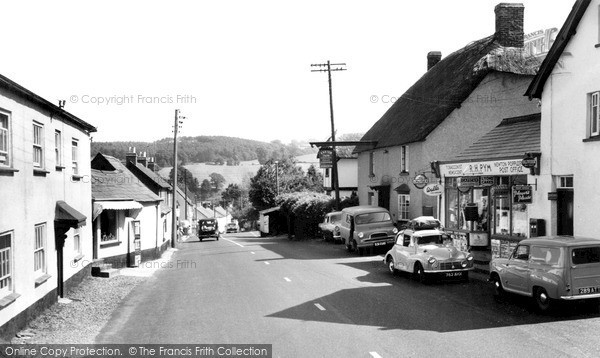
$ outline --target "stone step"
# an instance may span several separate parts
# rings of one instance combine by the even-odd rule
[[[93,276],[97,276],[97,274],[103,271],[109,270],[112,269],[112,264],[101,263],[91,268],[91,272]]]
[[[107,278],[118,276],[119,276],[121,272],[120,271],[119,269],[115,269],[111,268],[109,269],[101,270],[95,274],[91,274],[96,277]]]

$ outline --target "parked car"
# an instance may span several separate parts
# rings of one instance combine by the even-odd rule
[[[217,242],[219,240],[219,236],[218,223],[216,219],[199,219],[198,222],[198,226],[197,230],[199,239],[201,241],[205,238],[216,238]]]
[[[443,229],[443,226],[439,220],[431,216],[421,216],[416,218],[409,221],[404,227],[406,229],[410,229],[414,231],[429,229]]]
[[[323,237],[326,241],[330,240],[334,242],[334,243],[341,239],[340,232],[340,228],[339,228],[342,216],[342,212],[338,211],[334,211],[336,212],[331,212],[326,214],[324,218],[323,222],[318,225]]]
[[[236,233],[239,231],[239,227],[237,223],[231,222],[233,223],[230,223],[226,224],[226,233]]]
[[[412,273],[419,281],[424,282],[433,277],[440,279],[459,279],[468,280],[468,271],[473,270],[473,257],[470,253],[459,250],[451,244],[451,237],[439,229],[423,228],[430,226],[423,224],[423,219],[419,218],[412,221],[413,225],[397,234],[395,244],[385,255],[384,262],[392,274],[401,271]]]
[[[340,234],[342,239],[345,243],[348,251],[356,251],[361,255],[364,249],[390,245],[394,244],[394,236],[398,231],[394,225],[387,209],[381,207],[369,206],[354,206],[342,210],[342,217],[340,225]]]
[[[505,291],[521,295],[532,297],[539,311],[548,311],[557,300],[568,301],[594,299],[597,305],[600,295],[600,239],[565,236],[547,236],[521,240],[509,258],[495,258],[490,263],[490,280],[494,286],[494,296],[502,296]]]

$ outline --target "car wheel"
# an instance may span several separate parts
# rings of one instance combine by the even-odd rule
[[[504,290],[502,286],[501,280],[497,274],[494,274],[494,275],[491,280],[493,285],[493,294],[495,298],[500,298],[504,296]]]
[[[387,259],[387,264],[389,272],[393,275],[395,275],[397,274],[397,270],[395,268],[395,264],[393,258],[394,257],[389,256]]]
[[[543,312],[550,310],[553,305],[552,299],[549,296],[545,289],[540,287],[540,288],[535,289],[534,296],[534,298],[538,311]]]
[[[420,263],[416,263],[415,266],[414,273],[415,279],[422,283],[426,283],[427,282],[427,278],[424,269]]]
[[[201,238],[199,238],[199,241],[202,242],[204,240]]]

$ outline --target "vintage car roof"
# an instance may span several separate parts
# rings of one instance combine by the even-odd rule
[[[583,237],[575,236],[560,236],[557,235],[553,236],[547,236],[531,238],[520,241],[520,244],[540,244],[554,246],[575,246],[591,244],[594,245],[600,244],[600,239],[594,238]]]
[[[413,236],[421,237],[423,236],[427,236],[438,235],[443,234],[443,232],[439,230],[433,229],[430,229],[426,230],[414,231]]]
[[[381,212],[383,211],[387,212],[388,210],[384,208],[375,206],[365,205],[361,205],[363,206],[356,206],[345,208],[342,211],[350,214],[363,213]]]
[[[330,212],[325,215],[329,216],[336,215],[339,215],[343,212],[341,211],[332,211],[334,212]]]

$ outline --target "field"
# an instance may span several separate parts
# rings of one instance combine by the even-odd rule
[[[238,166],[216,165],[204,163],[194,163],[186,165],[185,166],[194,176],[201,183],[204,179],[208,179],[211,173],[217,173],[222,175],[226,181],[225,185],[234,184],[242,184],[245,177],[253,177],[261,166],[260,165],[257,160],[243,162]],[[305,172],[313,163],[318,169],[318,161],[315,154],[308,154],[296,157],[298,164]],[[161,168],[159,172],[160,176],[167,178],[171,170],[171,167]]]

